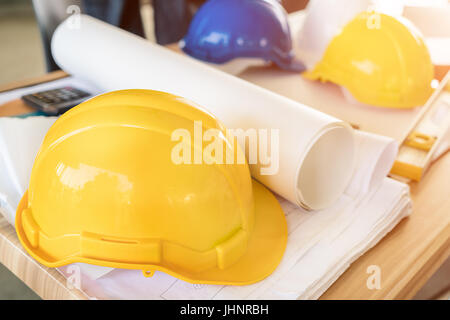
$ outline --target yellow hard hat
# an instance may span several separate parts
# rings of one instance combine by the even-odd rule
[[[46,266],[57,267],[78,262],[110,267],[143,270],[145,275],[152,275],[154,271],[163,271],[183,280],[195,283],[243,285],[260,281],[273,272],[281,260],[287,243],[287,226],[283,211],[273,194],[259,183],[252,180],[247,163],[182,163],[174,163],[172,153],[179,141],[173,139],[172,133],[179,128],[190,134],[189,146],[193,153],[206,148],[194,141],[195,131],[194,121],[201,121],[203,130],[217,129],[225,150],[233,147],[231,139],[225,135],[225,128],[211,115],[184,99],[170,94],[148,90],[124,90],[105,94],[84,102],[61,116],[49,130],[38,153],[32,170],[29,187],[18,207],[16,217],[16,229],[21,242],[31,256]],[[235,143],[237,153],[243,153]]]
[[[358,15],[342,29],[340,33],[333,38],[325,51],[321,61],[317,63],[313,70],[303,73],[305,77],[313,80],[330,81],[345,87],[359,101],[366,104],[385,107],[402,108],[409,108],[424,105],[432,92],[431,82],[435,74],[428,50],[419,32],[406,20],[379,13],[362,12]]]

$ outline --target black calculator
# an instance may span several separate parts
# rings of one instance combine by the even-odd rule
[[[22,96],[22,100],[27,104],[32,107],[48,115],[57,115],[61,114],[91,97],[91,94],[82,90],[73,87],[67,86],[66,87],[45,91],[35,93]]]

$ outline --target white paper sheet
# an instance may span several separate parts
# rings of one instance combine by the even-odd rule
[[[5,204],[5,216],[8,221],[14,225],[15,209],[27,188],[32,166],[44,136],[56,119],[55,117],[31,117],[27,119],[5,117],[0,119],[0,182],[2,197]]]
[[[324,208],[332,204],[342,193],[350,180],[354,164],[354,146],[353,135],[348,125],[341,121],[296,102],[215,69],[195,60],[149,42],[132,34],[83,14],[80,18],[80,28],[75,29],[65,21],[56,30],[52,40],[52,52],[55,60],[62,69],[105,90],[113,90],[131,88],[143,88],[164,91],[178,95],[198,103],[213,114],[229,128],[246,130],[273,129],[279,130],[279,170],[274,174],[266,175],[260,170],[264,167],[259,163],[254,165],[250,164],[252,175],[272,190],[293,202],[314,209]],[[331,167],[328,159],[334,159]]]

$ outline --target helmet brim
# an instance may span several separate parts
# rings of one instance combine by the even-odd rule
[[[306,70],[306,66],[303,63],[303,62],[295,58],[294,58],[287,62],[286,62],[282,59],[273,59],[275,64],[279,66],[282,69],[287,71],[296,72],[300,73]]]
[[[280,263],[287,245],[287,223],[282,208],[273,194],[259,182],[252,180],[255,214],[254,228],[249,237],[247,250],[237,262],[227,268],[223,269],[216,267],[200,272],[195,273],[173,267],[154,265],[133,264],[99,260],[75,255],[56,261],[52,259],[38,248],[32,246],[25,233],[22,222],[22,213],[27,209],[28,199],[27,191],[23,196],[17,209],[16,220],[16,230],[21,243],[32,257],[44,265],[50,267],[59,267],[73,263],[84,263],[114,268],[135,269],[146,271],[160,271],[171,275],[182,280],[192,283],[201,284],[230,285],[248,285],[259,281],[270,275]]]

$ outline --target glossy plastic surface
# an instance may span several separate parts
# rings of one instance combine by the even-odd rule
[[[274,0],[210,0],[201,7],[193,18],[187,34],[180,43],[182,50],[188,54],[198,59],[213,63],[220,64],[227,62],[235,58],[259,58],[273,62],[282,68],[295,71],[304,71],[303,64],[294,59],[291,36],[286,13],[281,4]]]
[[[306,78],[332,82],[346,87],[358,101],[366,104],[384,107],[401,108],[410,108],[423,105],[432,93],[431,81],[433,80],[434,71],[428,50],[419,32],[407,21],[380,13],[370,12],[363,12],[358,15],[342,29],[342,30],[329,44],[322,59],[311,72],[302,73]]]
[[[225,136],[224,128],[214,117],[182,98],[152,90],[124,90],[101,95],[77,106],[62,116],[48,131],[34,164],[28,189],[19,206],[16,216],[16,227],[20,240],[29,253],[44,265],[55,267],[77,262],[120,268],[140,269],[151,274],[156,270],[167,272],[184,280],[198,283],[245,284],[261,280],[275,269],[282,257],[287,239],[287,230],[284,215],[274,196],[262,186],[252,181],[247,164],[207,164],[209,154],[204,152],[208,144],[195,139],[194,121],[202,121],[202,130],[217,129],[225,151],[233,146]],[[191,136],[187,141],[192,155],[203,150],[203,164],[178,164],[173,161],[173,149],[180,141],[172,138],[172,132],[180,129]],[[237,146],[235,155],[242,152]],[[255,254],[262,254],[256,260]]]

